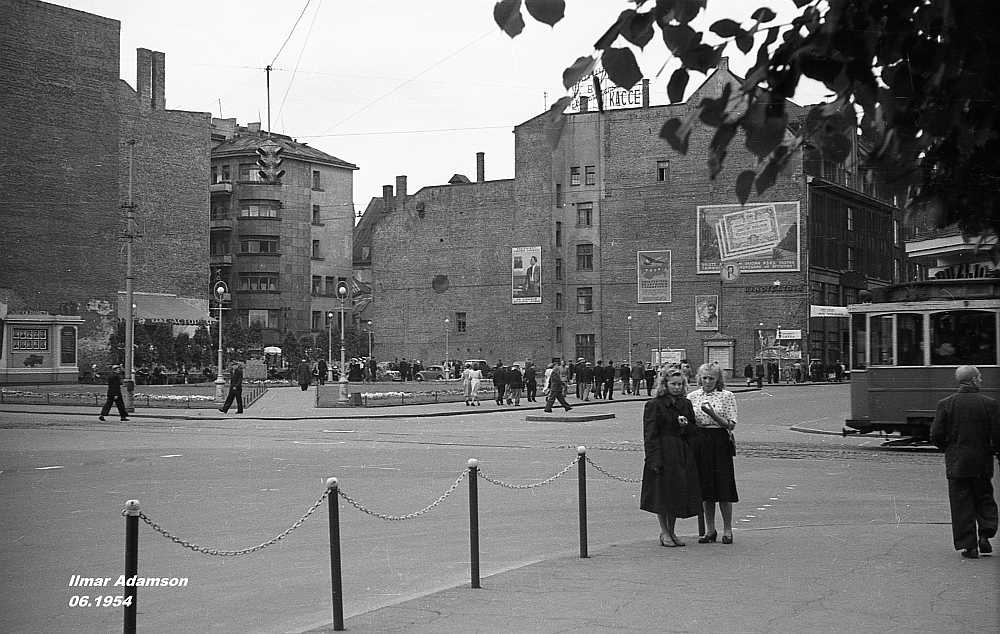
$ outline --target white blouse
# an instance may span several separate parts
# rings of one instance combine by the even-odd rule
[[[700,387],[687,395],[693,406],[696,417],[696,424],[703,428],[722,428],[716,421],[701,409],[701,405],[706,402],[711,404],[715,411],[721,418],[732,421],[734,425],[737,421],[737,403],[733,392],[726,390],[715,390],[707,393]]]

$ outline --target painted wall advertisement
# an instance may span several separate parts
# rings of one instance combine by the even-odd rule
[[[697,273],[719,273],[723,261],[737,260],[741,273],[800,271],[800,208],[798,202],[742,204],[697,206]]]
[[[658,251],[637,251],[637,303],[671,303],[671,250],[660,250]]]
[[[695,295],[695,313],[694,326],[696,331],[719,331],[718,299],[718,295]]]
[[[542,302],[540,286],[541,282],[541,246],[534,247],[513,247],[511,262],[512,288],[512,304],[538,304]]]

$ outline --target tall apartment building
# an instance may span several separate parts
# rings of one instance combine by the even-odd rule
[[[120,79],[119,21],[33,0],[0,0],[0,184],[0,320],[5,313],[47,313],[80,316],[85,320],[79,327],[79,366],[122,360],[121,350],[110,351],[109,339],[125,312],[124,206],[128,201],[130,162],[136,227],[134,283],[139,316],[150,322],[187,323],[207,320],[208,289],[202,272],[208,264],[208,223],[203,211],[209,200],[208,183],[210,114],[166,109],[164,54],[138,48],[135,89]]]
[[[262,345],[281,345],[288,332],[298,337],[327,330],[327,312],[341,310],[335,291],[338,280],[350,280],[352,268],[353,172],[358,167],[284,135],[262,132],[259,122],[240,127],[234,119],[213,119],[213,148],[211,152],[210,263],[212,279],[220,277],[230,285],[234,313],[244,326],[259,324],[262,330]],[[281,147],[283,176],[278,183],[268,183],[258,174],[257,148],[268,139]]]
[[[683,105],[651,106],[644,87],[640,107],[592,112],[587,105],[557,121],[543,114],[515,127],[515,179],[492,181],[455,178],[447,185],[426,187],[412,195],[389,186],[367,208],[376,217],[367,223],[374,299],[371,307],[379,358],[407,357],[430,361],[467,358],[544,363],[555,359],[640,360],[686,358],[695,363],[714,361],[729,369],[740,369],[754,357],[781,358],[787,363],[846,360],[847,319],[839,316],[862,288],[898,281],[905,255],[898,233],[900,214],[878,183],[866,186],[855,156],[840,166],[825,165],[814,152],[807,152],[762,195],[752,195],[745,206],[736,204],[733,183],[740,172],[757,164],[739,136],[732,141],[723,170],[715,181],[708,179],[705,149],[715,129],[695,125],[688,155],[677,154],[656,133],[670,116],[684,117],[703,97],[718,97],[725,83],[740,82],[723,63]],[[789,102],[790,128],[801,120],[803,109]],[[541,269],[539,286],[527,283]]]

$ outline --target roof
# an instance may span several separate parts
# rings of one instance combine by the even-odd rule
[[[287,158],[293,158],[310,162],[320,163],[352,170],[358,170],[358,166],[343,160],[300,142],[295,141],[281,135],[272,135],[270,141],[282,147],[282,157]],[[243,133],[214,147],[211,153],[213,158],[232,156],[256,155],[256,149],[267,139],[266,134]]]
[[[164,323],[184,325],[193,325],[204,324],[210,321],[208,313],[208,299],[202,299],[181,297],[171,294],[134,292],[133,297],[133,303],[136,307],[133,319],[154,323]],[[119,291],[118,296],[118,319],[127,319],[127,312],[126,293]]]

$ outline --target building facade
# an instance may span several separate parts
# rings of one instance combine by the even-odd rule
[[[135,89],[119,78],[119,21],[33,0],[0,0],[0,152],[6,159],[0,163],[0,225],[0,314],[45,313],[82,316],[79,328],[80,366],[122,360],[122,350],[111,350],[108,344],[121,315],[117,293],[125,289],[126,263],[124,254],[125,214],[131,188],[135,219],[135,291],[172,295],[200,302],[199,320],[207,320],[207,290],[202,272],[208,264],[208,225],[203,212],[208,203],[209,114],[166,109],[164,54],[139,48]],[[147,316],[153,321],[191,320],[189,307],[175,313],[165,304],[166,312]]]
[[[899,212],[875,190],[864,191],[855,157],[838,168],[851,178],[832,177],[812,152],[807,152],[762,195],[752,195],[744,207],[735,203],[733,183],[741,170],[755,167],[757,160],[736,137],[717,180],[708,179],[705,152],[714,129],[695,125],[686,156],[676,152],[656,134],[667,118],[686,115],[703,97],[717,97],[725,84],[742,81],[722,65],[685,104],[651,107],[645,90],[641,107],[593,112],[587,107],[556,120],[544,114],[515,127],[515,179],[428,186],[413,194],[389,190],[365,212],[379,214],[370,233],[377,357],[431,360],[478,358],[509,363],[583,358],[603,362],[687,358],[691,363],[714,362],[736,371],[760,356],[786,366],[816,358],[827,364],[846,357],[847,319],[812,316],[828,306],[843,309],[860,288],[891,283],[899,274],[906,253],[892,235]],[[788,103],[792,125],[802,119],[802,108]]]
[[[354,165],[285,136],[261,131],[259,122],[240,127],[234,119],[214,119],[213,128],[214,147],[211,152],[210,263],[212,279],[224,279],[230,287],[233,313],[245,327],[260,326],[262,346],[281,345],[288,334],[298,338],[327,333],[329,311],[339,312],[341,305],[336,296],[337,281],[350,279],[352,270],[353,178]],[[257,148],[268,139],[281,147],[283,175],[277,183],[268,182],[258,173]]]

